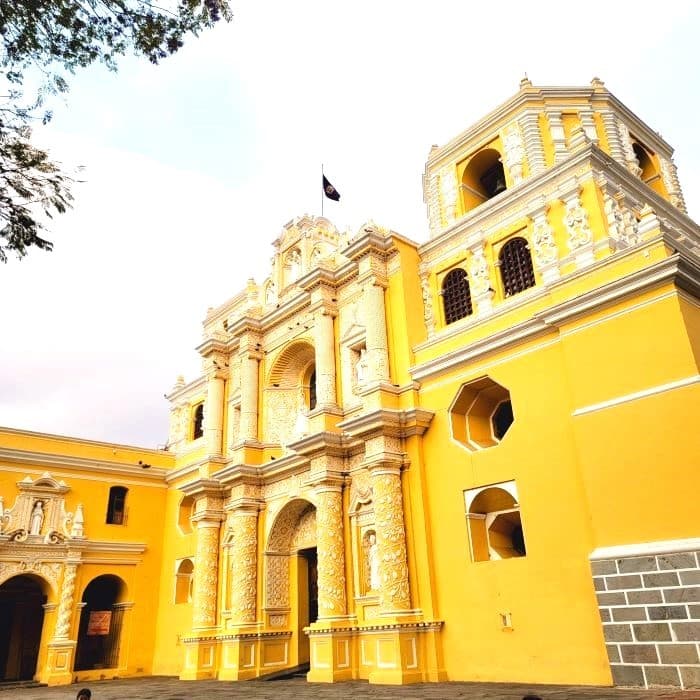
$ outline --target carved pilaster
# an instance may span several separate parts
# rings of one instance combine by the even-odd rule
[[[334,316],[330,310],[323,308],[316,312],[314,331],[316,362],[315,368],[316,373],[317,404],[322,407],[337,406],[336,391],[336,374],[334,344]]]
[[[548,221],[547,215],[548,207],[546,201],[542,198],[531,204],[530,215],[533,221],[533,228],[532,237],[535,263],[544,281],[549,282],[560,278],[559,259],[559,251],[555,241],[554,232]]]
[[[629,171],[633,173],[636,177],[640,176],[642,171],[638,160],[633,148],[633,142],[628,128],[622,121],[618,121],[618,130],[620,135],[620,139],[624,155],[624,162]]]
[[[635,216],[625,204],[624,192],[614,191],[612,184],[603,178],[598,183],[603,194],[604,208],[607,222],[610,248],[613,252],[624,249],[639,242],[640,238],[638,223]]]
[[[406,542],[400,472],[400,466],[382,464],[371,468],[371,479],[379,561],[381,608],[383,615],[409,610],[411,606],[408,571]]]
[[[483,243],[479,243],[470,249],[471,255],[468,265],[469,269],[470,287],[472,298],[476,305],[476,313],[480,316],[489,314],[492,310],[492,303],[494,293],[491,284],[488,266],[484,253]]]
[[[450,225],[456,220],[457,206],[457,184],[456,177],[453,166],[448,166],[441,169],[439,174],[440,192],[440,198],[441,222],[445,227]]]
[[[431,291],[429,277],[427,272],[422,272],[420,276],[421,283],[421,287],[424,309],[424,319],[427,331],[428,337],[433,337],[435,330],[435,322],[433,310],[432,293]]]
[[[616,114],[611,110],[605,110],[600,113],[602,118],[609,149],[610,155],[615,161],[623,165],[626,165],[625,153],[620,135],[620,131],[618,127],[618,120]]]
[[[599,141],[598,135],[595,123],[594,114],[591,110],[580,110],[579,115],[581,126],[588,141],[597,145]]]
[[[525,151],[529,166],[529,171],[531,176],[537,175],[544,171],[546,166],[544,150],[539,125],[539,116],[537,111],[533,110],[526,110],[520,118],[520,122],[523,136]]]
[[[436,236],[442,228],[439,196],[438,177],[437,173],[431,173],[430,177],[424,176],[424,198],[428,209],[429,225],[432,237]]]
[[[389,381],[389,370],[386,321],[385,312],[384,287],[377,279],[368,279],[365,284],[364,291],[364,307],[366,335],[366,347],[368,358],[368,383],[383,381]]]
[[[567,243],[570,250],[574,254],[577,268],[583,267],[593,262],[594,258],[592,241],[593,235],[588,222],[588,214],[581,201],[579,186],[575,183],[569,184],[562,196],[565,207],[564,223],[568,234]]]
[[[505,152],[504,163],[509,173],[513,185],[516,185],[523,180],[523,168],[525,149],[523,138],[518,122],[514,121],[506,126],[501,133],[501,138]]]
[[[245,624],[254,623],[256,619],[257,585],[257,525],[258,521],[257,508],[234,511],[232,515],[232,539],[230,551],[230,559],[232,563],[231,605],[232,613],[232,620],[234,624]]]
[[[207,379],[207,385],[206,406],[204,414],[205,421],[204,430],[207,453],[211,455],[217,455],[222,453],[223,425],[224,393],[225,381],[219,372],[211,372]]]
[[[562,118],[561,112],[557,110],[547,110],[546,113],[549,124],[551,136],[554,148],[554,163],[557,164],[561,162],[566,158],[567,154],[566,138]]]
[[[318,598],[319,618],[330,618],[346,616],[346,594],[342,502],[342,485],[334,483],[322,483],[315,488],[318,497],[317,510],[317,545],[318,567]]]
[[[193,628],[200,628],[212,627],[216,625],[217,601],[219,535],[220,520],[203,519],[197,522],[197,538],[193,604]]]
[[[659,160],[662,178],[663,182],[665,186],[672,204],[685,213],[687,213],[687,209],[677,173],[677,169],[675,163],[671,160],[660,156]]]
[[[74,598],[77,570],[77,564],[73,563],[66,563],[64,567],[63,579],[61,589],[61,595],[58,609],[54,640],[66,640],[70,638],[70,626],[73,609]]]
[[[241,358],[241,401],[240,424],[240,440],[257,441],[258,433],[258,384],[259,362],[260,356],[259,352],[246,351]]]

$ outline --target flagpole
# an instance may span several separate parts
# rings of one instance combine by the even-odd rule
[[[321,199],[321,217],[323,217],[324,213],[324,196],[323,179],[324,175],[323,166],[323,162],[321,165],[322,178]]]

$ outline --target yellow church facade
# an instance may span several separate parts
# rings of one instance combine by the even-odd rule
[[[360,679],[389,684],[451,680],[652,686],[700,687],[700,439],[693,416],[700,404],[700,229],[687,216],[670,146],[595,79],[585,87],[536,87],[524,79],[517,94],[447,144],[431,149],[423,181],[431,237],[422,245],[370,221],[355,232],[341,232],[326,218],[304,216],[287,223],[276,240],[270,274],[206,313],[199,379],[173,387],[167,450],[153,451],[4,429],[0,431],[0,625],[10,633],[0,651],[0,674],[6,679],[33,677],[51,684],[127,675],[156,674],[235,681],[302,671],[315,683]]]

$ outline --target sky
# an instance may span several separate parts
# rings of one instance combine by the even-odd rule
[[[123,60],[116,75],[99,66],[75,73],[67,99],[53,102],[54,121],[35,132],[35,140],[68,168],[84,167],[74,188],[75,208],[54,220],[49,237],[56,247],[0,266],[0,425],[155,448],[167,442],[169,405],[165,398],[180,373],[190,382],[199,375],[200,360],[194,348],[200,343],[204,313],[241,290],[250,276],[260,282],[268,275],[273,243],[286,222],[303,214],[321,214],[321,167],[342,196],[339,204],[326,200],[323,212],[343,231],[371,219],[421,243],[429,238],[421,179],[431,144],[443,144],[513,95],[525,73],[535,85],[587,85],[594,75],[676,149],[676,162],[691,217],[700,218],[700,156],[697,34],[700,27],[700,2],[669,0],[663,4],[588,2],[577,5],[544,1],[488,3],[437,0],[414,4],[389,0],[324,1],[232,0],[233,21],[188,41],[181,51],[155,67],[133,57]]]

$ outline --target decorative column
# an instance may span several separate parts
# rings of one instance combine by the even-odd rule
[[[368,384],[379,382],[389,382],[389,372],[387,332],[384,295],[385,291],[385,284],[376,278],[370,278],[366,280],[364,290],[364,316],[366,332],[366,347],[369,363]]]
[[[441,169],[439,174],[441,223],[444,227],[450,226],[457,219],[457,183],[454,165],[450,165]]]
[[[352,679],[351,647],[353,640],[352,628],[347,619],[345,563],[342,493],[342,478],[326,478],[316,484],[317,506],[317,561],[318,583],[318,620],[309,626],[310,654],[311,663],[307,680],[314,682],[333,682]]]
[[[232,514],[232,539],[230,551],[230,559],[232,563],[231,590],[231,601],[232,623],[236,625],[248,625],[256,622],[257,598],[257,541],[258,509],[256,505],[237,509]]]
[[[63,576],[53,638],[48,644],[46,664],[44,668],[39,674],[40,681],[51,685],[61,685],[71,683],[75,651],[76,647],[76,641],[70,639],[71,631],[71,624],[74,613],[74,602],[78,562],[70,559],[64,564]]]
[[[399,463],[382,462],[369,467],[373,492],[373,503],[375,518],[377,545],[379,553],[379,571],[381,583],[380,606],[382,615],[398,615],[412,613],[408,574],[407,555],[401,482],[401,467]]]
[[[342,502],[342,484],[335,481],[322,482],[316,489],[317,498],[317,545],[318,567],[318,598],[319,620],[341,618],[346,615],[346,592]]]
[[[209,370],[207,381],[207,389],[206,404],[204,416],[205,422],[204,431],[207,454],[218,455],[222,453],[223,435],[223,420],[225,377],[223,366],[220,367],[217,361],[213,361],[213,365]]]
[[[259,352],[247,349],[241,357],[241,404],[240,427],[240,440],[249,441],[258,441],[258,405],[259,361],[261,356]]]
[[[546,166],[545,161],[545,155],[539,125],[539,113],[534,110],[526,110],[520,118],[520,123],[522,131],[526,156],[528,161],[530,176],[535,176],[543,172]]]
[[[599,141],[593,111],[589,110],[581,110],[579,113],[580,123],[585,135],[590,142],[598,145]]]
[[[314,328],[314,339],[316,358],[315,370],[316,374],[317,406],[322,407],[337,407],[336,388],[336,374],[334,344],[334,314],[330,309],[322,308],[316,312]]]
[[[217,624],[218,560],[220,532],[220,524],[223,518],[221,499],[218,489],[218,482],[215,486],[201,482],[189,491],[196,498],[195,511],[192,521],[196,526],[196,544],[193,595],[193,616],[191,637],[185,638],[185,665],[180,675],[181,680],[197,680],[217,677],[218,643],[214,637]]]
[[[562,119],[562,115],[559,110],[545,110],[549,123],[551,136],[554,147],[554,165],[562,162],[567,156],[566,137]]]
[[[231,618],[227,628],[227,633],[221,644],[221,663],[217,676],[219,680],[247,680],[257,676],[260,663],[260,640],[254,633],[260,630],[257,620],[258,511],[259,503],[253,499],[243,498],[230,505],[229,525],[231,533],[230,547],[228,560],[230,564]]]
[[[588,214],[580,198],[580,186],[576,178],[571,178],[560,188],[560,197],[565,206],[564,222],[567,233],[567,244],[574,258],[576,268],[580,269],[594,262],[593,234],[588,221]]]

